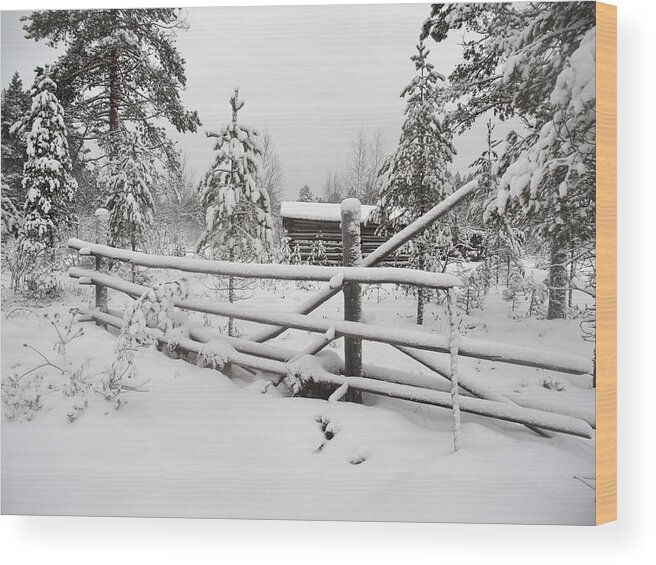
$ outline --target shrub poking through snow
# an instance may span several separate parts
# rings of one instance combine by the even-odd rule
[[[204,345],[200,354],[197,360],[198,365],[220,370],[225,370],[230,364],[230,355],[233,350],[232,347],[225,343],[217,340]]]
[[[32,345],[27,343],[22,346],[38,356],[40,362],[20,374],[16,369],[2,381],[2,401],[6,408],[2,413],[9,422],[23,417],[30,422],[37,411],[43,408],[43,393],[49,390],[57,390],[68,396],[84,395],[90,388],[88,370],[88,361],[81,363],[77,368],[73,368],[67,358],[67,348],[70,343],[84,335],[82,328],[73,326],[78,309],[71,309],[68,315],[45,313],[44,318],[56,332],[56,338],[52,349],[57,353],[58,359],[54,361],[47,355]],[[58,380],[52,380],[53,374],[58,376]],[[33,312],[27,309],[20,309],[26,313]]]
[[[2,382],[2,401],[5,407],[3,414],[6,420],[11,422],[23,416],[27,421],[31,421],[35,413],[43,408],[42,399],[42,389],[43,375],[39,373],[33,373],[20,375],[14,371]]]

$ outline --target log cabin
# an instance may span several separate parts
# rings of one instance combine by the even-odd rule
[[[341,209],[340,204],[326,203],[282,201],[281,206],[281,215],[284,234],[292,251],[298,246],[298,252],[303,262],[316,263],[316,258],[312,251],[317,248],[317,243],[321,241],[325,255],[324,263],[332,265],[342,264],[342,240],[340,223],[341,217]],[[376,233],[379,226],[372,218],[376,207],[371,205],[361,205],[361,243],[363,256],[368,255],[389,238]],[[408,258],[406,253],[398,253],[394,258],[384,264],[404,267],[408,266]]]

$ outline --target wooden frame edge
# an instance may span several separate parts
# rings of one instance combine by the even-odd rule
[[[617,177],[617,6],[596,2],[596,98],[597,102],[596,191],[597,292],[596,359],[596,406],[597,418],[596,447],[596,525],[616,520],[617,514]]]

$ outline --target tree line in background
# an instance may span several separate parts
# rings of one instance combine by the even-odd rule
[[[381,232],[399,231],[473,177],[480,188],[469,200],[409,246],[412,266],[420,269],[445,271],[450,261],[467,258],[467,244],[474,236],[484,242],[488,257],[468,276],[464,297],[477,294],[503,259],[506,264],[507,292],[511,293],[511,267],[522,270],[521,257],[527,249],[548,249],[548,318],[565,318],[571,301],[573,264],[594,263],[595,231],[595,4],[538,2],[527,4],[436,4],[421,28],[413,61],[415,76],[401,94],[407,106],[398,146],[387,156],[379,133],[359,132],[352,145],[343,174],[329,172],[320,198],[305,184],[298,200],[337,202],[350,196],[375,205]],[[178,9],[35,11],[26,20],[27,37],[61,48],[62,54],[51,67],[37,68],[31,90],[26,92],[17,74],[2,94],[2,232],[16,237],[17,256],[26,265],[52,257],[62,236],[83,230],[83,223],[99,205],[108,208],[111,243],[135,249],[150,246],[155,252],[163,230],[174,221],[199,233],[197,253],[240,261],[270,259],[284,176],[271,136],[240,124],[238,114],[243,104],[236,91],[230,102],[233,117],[219,132],[207,134],[214,140],[215,159],[204,178],[197,184],[178,149],[166,134],[166,124],[181,132],[195,132],[202,125],[196,112],[184,108],[180,94],[186,84],[184,62],[175,45],[176,33],[187,27]],[[453,139],[483,119],[487,123],[485,148],[464,177],[450,169],[454,153]],[[441,75],[429,59],[428,42],[442,43],[452,32],[462,34],[462,59],[448,76]],[[514,127],[502,140],[495,136],[495,122],[506,121]],[[418,293],[417,321],[421,324],[427,295]],[[594,294],[594,273],[583,290]]]
[[[380,170],[386,157],[383,137],[380,131],[376,130],[369,134],[362,127],[352,142],[346,160],[344,170],[340,172],[328,171],[326,178],[320,192],[315,193],[307,183],[301,186],[298,195],[298,202],[338,203],[347,198],[357,198],[364,204],[374,205],[378,202],[381,183]]]

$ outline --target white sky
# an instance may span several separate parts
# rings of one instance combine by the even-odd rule
[[[197,134],[174,134],[198,179],[212,161],[211,143],[203,133],[208,129],[217,129],[230,118],[229,98],[236,85],[246,104],[239,117],[246,125],[269,130],[284,168],[286,198],[295,199],[301,186],[307,182],[315,193],[321,193],[328,171],[339,172],[344,169],[351,142],[361,127],[367,132],[381,131],[387,151],[392,151],[397,142],[403,117],[404,101],[398,96],[415,72],[409,57],[413,54],[422,23],[430,13],[430,4],[387,4],[383,5],[350,5],[227,7],[187,9],[189,29],[178,34],[178,47],[186,62],[187,88],[182,97],[188,108],[197,110],[203,125]],[[7,85],[14,71],[18,70],[26,85],[30,85],[34,66],[54,61],[58,52],[41,43],[25,39],[20,17],[30,12],[2,12],[1,87]],[[484,147],[482,124],[455,141],[458,152],[453,168],[464,170]],[[460,55],[457,36],[441,44],[428,41],[432,61],[440,72],[449,73]]]

